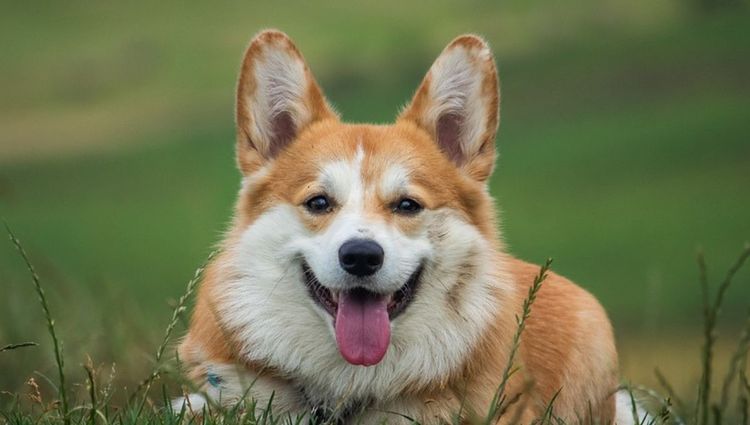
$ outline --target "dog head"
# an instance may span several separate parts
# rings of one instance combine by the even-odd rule
[[[323,388],[327,382],[349,378],[348,394],[384,390],[397,381],[409,386],[451,373],[472,348],[496,309],[492,274],[498,272],[493,260],[499,243],[495,235],[494,212],[486,185],[494,165],[499,102],[497,73],[491,53],[484,40],[468,34],[451,41],[432,66],[409,104],[392,125],[355,125],[342,123],[326,100],[298,49],[284,33],[266,30],[252,41],[242,63],[236,98],[237,158],[243,177],[233,228],[225,244],[223,269],[228,277],[212,289],[219,319],[249,360],[259,361]]]

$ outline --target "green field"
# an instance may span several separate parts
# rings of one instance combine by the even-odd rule
[[[5,4],[0,19],[0,212],[24,243],[47,289],[73,376],[81,376],[87,353],[99,365],[117,364],[119,381],[131,386],[146,374],[173,304],[228,222],[239,181],[233,158],[233,92],[238,64],[248,39],[261,28],[278,27],[293,36],[331,100],[347,121],[388,122],[411,95],[436,54],[454,36],[466,31],[485,35],[495,51],[502,83],[501,127],[498,139],[500,160],[491,184],[501,212],[502,232],[512,253],[537,263],[554,256],[554,269],[593,291],[611,314],[620,341],[626,375],[648,383],[656,362],[686,386],[697,380],[699,332],[700,294],[694,257],[698,245],[706,250],[711,280],[717,282],[750,236],[750,17],[747,7],[705,14],[679,1],[580,0],[572,4],[514,1],[498,4],[439,1],[422,8],[393,1],[340,3],[336,8],[306,2],[259,6],[238,3],[202,5],[165,2]],[[0,243],[0,345],[30,340],[42,345],[0,354],[0,390],[18,391],[35,371],[52,377],[55,369],[44,324],[26,269],[10,243]],[[750,303],[750,271],[742,270],[728,295],[722,336],[730,346]]]

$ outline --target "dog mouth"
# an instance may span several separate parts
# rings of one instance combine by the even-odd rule
[[[379,294],[362,287],[357,287],[344,291],[333,291],[321,284],[312,270],[307,263],[303,261],[302,266],[305,284],[310,294],[314,301],[335,318],[337,314],[339,303],[339,298],[342,292],[347,292],[355,298],[363,299],[384,297],[387,302],[387,309],[389,320],[392,320],[404,312],[409,305],[414,299],[423,268],[422,264],[413,272],[403,286],[391,294]]]
[[[338,350],[347,362],[356,365],[370,366],[379,363],[385,355],[390,342],[390,325],[392,320],[405,311],[414,299],[422,271],[423,266],[418,267],[398,290],[389,294],[376,293],[363,287],[356,287],[351,289],[336,291],[323,286],[307,263],[303,262],[302,267],[304,281],[313,300],[332,316]]]

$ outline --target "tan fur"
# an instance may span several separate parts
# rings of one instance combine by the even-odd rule
[[[389,165],[399,164],[411,171],[410,194],[429,210],[448,209],[479,230],[493,253],[495,282],[488,296],[499,306],[493,320],[461,366],[427,385],[405,382],[402,392],[385,401],[371,400],[371,411],[396,411],[428,423],[450,420],[460,409],[464,423],[484,418],[507,363],[511,340],[516,328],[516,317],[539,267],[516,259],[505,253],[496,229],[494,205],[485,186],[495,160],[494,138],[498,123],[499,93],[494,61],[476,52],[487,51],[486,43],[476,36],[461,36],[445,49],[466,48],[482,76],[481,98],[486,108],[485,127],[477,149],[458,162],[451,161],[435,144],[434,119],[425,116],[431,101],[429,89],[433,71],[427,74],[410,104],[392,126],[342,124],[328,105],[305,64],[306,92],[302,101],[311,112],[308,121],[299,124],[294,141],[271,158],[253,141],[247,98],[252,98],[255,88],[253,63],[262,59],[269,46],[285,49],[289,55],[302,60],[300,52],[284,34],[270,30],[257,36],[247,50],[240,73],[237,101],[238,164],[246,179],[237,202],[234,221],[223,244],[224,251],[211,263],[203,279],[189,332],[180,348],[180,356],[199,387],[204,385],[206,364],[231,364],[266,380],[263,384],[279,392],[285,408],[303,410],[310,408],[293,395],[299,385],[295,378],[260,361],[241,357],[239,336],[224,327],[215,306],[224,282],[233,279],[227,261],[244,229],[276,204],[300,206],[320,189],[314,184],[317,164],[334,159],[351,160],[360,148],[364,155],[362,174],[368,183],[379,180]],[[614,416],[614,399],[611,395],[617,384],[617,360],[611,328],[605,312],[590,294],[563,277],[550,272],[538,296],[524,334],[517,362],[522,368],[511,378],[506,394],[520,397],[504,415],[501,424],[517,416],[524,424],[541,415],[547,402],[559,391],[554,414],[572,421],[593,411],[594,421],[609,422]],[[406,235],[415,234],[424,224],[421,217],[393,216],[391,205],[395,201],[376,191],[365,195],[366,213],[393,226]],[[445,309],[454,320],[461,320],[459,306],[476,273],[476,265],[467,263],[461,267],[458,280],[445,297]],[[297,208],[299,219],[311,233],[326,229],[334,215],[315,216]]]

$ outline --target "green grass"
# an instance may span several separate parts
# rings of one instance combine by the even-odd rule
[[[684,354],[699,332],[701,300],[691,258],[700,244],[718,270],[750,236],[750,78],[750,18],[745,9],[699,17],[679,2],[581,0],[574,5],[517,1],[475,4],[441,0],[428,7],[400,2],[350,2],[329,10],[310,3],[189,5],[166,2],[132,2],[128,4],[6,4],[0,17],[0,129],[0,213],[23,239],[39,273],[46,279],[51,311],[59,311],[57,329],[69,358],[117,365],[117,386],[133,386],[150,373],[153,353],[179,293],[194,267],[206,257],[228,222],[239,181],[233,158],[232,101],[235,75],[243,48],[253,32],[274,25],[292,34],[331,99],[347,120],[387,122],[407,99],[442,46],[460,32],[473,31],[485,35],[495,50],[502,81],[502,119],[498,141],[500,160],[491,184],[502,216],[502,232],[512,252],[525,259],[556,257],[557,271],[586,287],[600,299],[614,320],[627,376],[652,376],[652,353],[670,347],[680,356],[669,363],[699,374],[700,362]],[[0,244],[0,346],[29,341],[42,345],[0,354],[0,390],[25,391],[28,377],[56,374],[26,280],[26,271],[9,244]],[[732,346],[750,296],[750,271],[743,270],[727,296],[720,347]],[[74,363],[71,380],[84,380],[86,373]],[[697,385],[685,377],[684,386]]]
[[[58,374],[57,383],[45,377],[56,392],[57,399],[45,402],[38,385],[32,377],[27,383],[31,389],[28,403],[18,394],[6,393],[11,398],[0,410],[0,420],[8,424],[95,424],[99,422],[110,424],[160,423],[249,424],[304,423],[305,416],[292,418],[271,410],[273,395],[266,406],[258,406],[253,398],[244,397],[232,406],[209,405],[198,413],[187,404],[179,412],[172,410],[170,400],[174,383],[184,382],[180,377],[178,359],[165,362],[163,358],[179,319],[192,295],[204,269],[199,266],[174,308],[162,341],[156,350],[153,369],[122,404],[113,403],[114,366],[103,389],[97,383],[100,378],[90,359],[83,366],[87,380],[76,393],[89,395],[88,404],[80,395],[71,409],[68,399],[68,391],[62,345],[55,330],[55,322],[38,275],[21,243],[6,224],[7,233],[28,271],[48,325],[47,330],[52,341]],[[669,424],[719,425],[723,424],[748,423],[750,391],[746,368],[750,346],[750,314],[731,361],[717,401],[712,390],[717,321],[726,293],[736,275],[750,256],[750,242],[745,247],[712,296],[704,256],[699,253],[698,262],[703,302],[704,337],[701,378],[693,408],[680,397],[662,374],[656,372],[667,396],[661,396],[656,391],[641,387],[623,386],[630,394],[634,422],[648,425]],[[527,320],[531,315],[534,302],[552,262],[549,258],[540,269],[529,288],[508,353],[508,361],[485,419],[477,422],[488,425],[502,419],[514,424],[519,421],[519,416],[507,417],[518,398],[505,392],[507,382],[514,373],[522,373],[523,367],[515,362]],[[565,425],[565,421],[554,415],[554,403],[562,388],[546,404],[546,409],[534,424]],[[154,399],[150,390],[157,380],[162,380],[160,398]],[[22,343],[2,348],[0,352],[21,349],[35,344]],[[651,410],[651,417],[639,417],[637,403]],[[459,424],[467,422],[458,411],[452,423]],[[184,392],[194,391],[186,381],[183,387]],[[397,412],[392,412],[414,423],[419,423]],[[580,417],[585,417],[587,412],[579,412]],[[642,394],[637,400],[636,391]],[[731,388],[736,381],[736,390]]]

